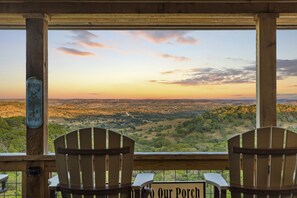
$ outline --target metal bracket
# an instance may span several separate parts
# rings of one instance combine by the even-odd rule
[[[40,176],[41,168],[38,166],[31,166],[33,167],[29,167],[27,170],[28,175],[31,176]]]

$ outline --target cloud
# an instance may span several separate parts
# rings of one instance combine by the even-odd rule
[[[286,60],[282,59],[278,59],[277,62],[277,70],[279,79],[283,79],[287,77],[293,76],[297,76],[297,59]]]
[[[98,42],[92,40],[98,38],[98,36],[88,31],[84,30],[74,30],[71,32],[75,35],[73,37],[74,41],[73,44],[77,44],[89,47],[102,48],[110,48],[110,46],[107,46]]]
[[[155,80],[149,80],[148,82],[154,83],[158,81]]]
[[[78,56],[92,56],[96,54],[94,54],[89,52],[85,52],[81,51],[71,48],[64,47],[60,47],[56,49],[58,49],[58,50],[66,54]]]
[[[179,37],[175,40],[179,43],[186,44],[196,44],[197,42],[197,41],[194,37],[186,36],[182,36],[180,37]]]
[[[189,36],[186,35],[191,31],[170,31],[160,30],[158,31],[131,31],[131,35],[132,34],[136,36],[141,37],[151,42],[156,43],[163,43],[168,42],[173,40],[174,41],[181,44],[196,44],[198,40],[193,37]]]
[[[239,63],[244,64],[251,64],[255,65],[255,61],[253,60],[249,60],[241,58],[228,57],[224,59],[226,60]]]
[[[186,78],[181,80],[175,81],[156,81],[163,84],[176,84],[189,86],[198,85],[218,85],[223,84],[246,83],[254,83],[256,79],[256,77],[255,72],[249,71],[250,70],[239,69],[221,68],[223,69],[207,68],[195,68],[188,70],[184,70],[183,73],[188,77]],[[160,74],[174,74],[180,71],[177,70],[174,70],[170,71],[163,72]]]
[[[169,70],[171,71],[166,71],[160,73],[163,75],[174,74],[183,72],[183,70]]]
[[[61,47],[57,48],[58,50],[63,52],[63,53],[72,55],[81,56],[91,56],[95,55],[94,53],[83,51],[78,50],[73,48],[74,47],[73,46],[77,47],[78,46],[82,46],[96,48],[110,48],[110,47],[105,45],[98,42],[92,40],[97,38],[97,35],[85,30],[72,30],[74,31],[70,31],[74,34],[72,37],[73,39],[74,40],[66,44],[69,46],[70,44],[72,47],[72,48],[66,47]]]
[[[178,56],[167,54],[160,54],[159,56],[163,58],[171,59],[177,62],[180,62],[192,60],[190,58],[182,56]]]
[[[283,93],[285,94],[277,94],[277,98],[280,99],[292,99],[297,100],[297,94],[289,94]]]
[[[172,75],[177,73],[182,74],[187,77],[183,79],[175,81],[171,81],[161,80],[160,81],[156,80],[154,82],[165,84],[174,84],[190,86],[201,85],[217,85],[226,84],[249,83],[256,83],[256,65],[249,65],[243,67],[239,69],[227,68],[221,68],[221,69],[209,67],[205,68],[194,68],[186,70],[174,70],[161,72],[162,75]],[[279,59],[277,62],[277,74],[278,80],[283,80],[289,77],[297,76],[297,59],[286,60]],[[297,85],[292,85],[295,87]]]

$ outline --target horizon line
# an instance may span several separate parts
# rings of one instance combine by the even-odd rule
[[[252,100],[256,101],[256,97],[255,99],[251,98],[215,98],[211,99],[207,98],[48,98],[48,100]],[[0,98],[0,100],[26,100],[26,98]],[[280,98],[276,100],[297,100],[297,98]]]

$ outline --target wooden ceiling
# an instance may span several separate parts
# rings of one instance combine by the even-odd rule
[[[209,1],[198,0],[194,1],[186,0],[173,1],[169,0],[107,0],[58,0],[33,0],[29,1],[11,0],[0,0],[0,29],[10,29],[25,28],[25,17],[39,17],[43,16],[47,17],[50,29],[254,29],[255,25],[254,18],[256,14],[263,13],[274,13],[278,15],[277,24],[279,28],[297,28],[297,0],[272,0],[268,1],[258,0],[207,0]]]

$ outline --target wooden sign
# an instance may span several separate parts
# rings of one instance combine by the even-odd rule
[[[151,196],[150,194],[150,198],[204,198],[205,196],[205,182],[157,182],[152,184],[152,187],[153,191]]]
[[[43,111],[42,104],[42,81],[39,79],[35,77],[31,77],[27,79],[26,86],[26,123],[28,127],[33,128],[38,128],[42,125],[43,121],[42,115]]]

